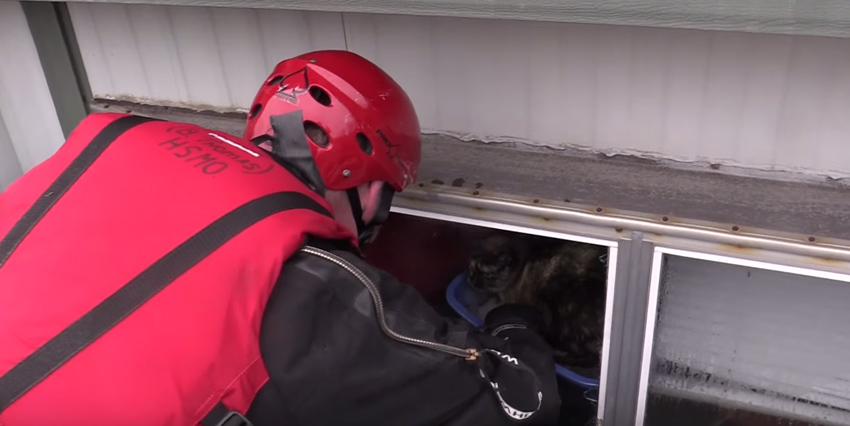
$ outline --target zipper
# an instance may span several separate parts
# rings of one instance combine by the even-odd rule
[[[354,276],[365,286],[370,293],[375,307],[376,316],[381,330],[392,339],[404,343],[434,350],[463,358],[469,361],[475,361],[479,355],[479,351],[472,348],[464,349],[436,342],[405,336],[394,331],[386,323],[383,301],[376,285],[361,271],[355,266],[343,258],[329,252],[310,246],[306,246],[300,250],[308,254],[327,260],[341,267]]]

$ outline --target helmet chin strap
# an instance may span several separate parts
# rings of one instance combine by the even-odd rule
[[[291,170],[311,189],[323,196],[326,188],[313,156],[305,133],[302,114],[299,109],[290,113],[270,117],[270,122],[275,136],[271,138],[272,153],[278,157],[284,159]]]
[[[357,188],[351,188],[346,191],[357,230],[359,245],[362,250],[372,239],[378,226],[384,223],[389,215],[395,190],[388,183],[383,183],[378,205],[375,216],[368,224],[363,221],[363,212],[362,203]]]
[[[270,122],[275,136],[262,136],[254,138],[253,142],[258,145],[267,141],[271,143],[273,156],[282,160],[281,164],[294,174],[314,191],[324,196],[326,188],[311,152],[304,129],[302,113],[298,110],[290,113],[270,117]],[[384,183],[381,190],[379,204],[374,218],[368,224],[363,222],[363,209],[357,188],[351,188],[346,191],[357,230],[361,250],[373,238],[376,228],[388,218],[395,190],[388,184]]]

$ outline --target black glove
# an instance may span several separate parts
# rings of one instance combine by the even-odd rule
[[[485,329],[494,336],[505,330],[520,328],[528,329],[539,333],[540,326],[542,318],[540,312],[536,309],[529,306],[514,304],[505,304],[497,307],[492,310],[486,315],[484,323]]]
[[[492,349],[482,350],[477,361],[481,376],[490,386],[500,403],[505,414],[513,420],[524,420],[530,418],[543,407],[543,386],[535,371],[529,366],[514,356]],[[556,393],[548,398],[558,398]],[[546,416],[545,412],[535,418]],[[535,421],[531,424],[541,424]]]
[[[486,315],[484,328],[495,340],[490,349],[484,348],[478,360],[478,364],[482,378],[490,385],[506,414],[518,424],[545,425],[554,425],[558,417],[560,402],[555,374],[555,367],[550,346],[538,335],[541,318],[540,312],[532,307],[513,304],[506,304],[493,309]],[[522,423],[523,419],[528,419],[528,423]]]

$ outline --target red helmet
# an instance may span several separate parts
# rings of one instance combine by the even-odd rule
[[[316,51],[285,60],[279,63],[258,92],[251,107],[244,136],[249,139],[272,134],[270,117],[300,110],[315,163],[327,188],[335,190],[345,190],[372,181],[388,182],[398,192],[416,180],[421,154],[420,126],[413,105],[404,90],[388,75],[374,64],[359,55],[346,51]]]

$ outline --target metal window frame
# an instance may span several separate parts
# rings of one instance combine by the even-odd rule
[[[597,423],[617,425],[624,424],[634,424],[639,388],[644,326],[647,315],[647,300],[649,292],[651,262],[654,245],[645,239],[642,232],[626,232],[608,227],[584,224],[578,221],[552,219],[538,220],[539,212],[534,211],[547,208],[527,206],[533,211],[515,213],[491,206],[483,207],[480,198],[460,197],[470,205],[434,198],[436,194],[428,193],[429,201],[423,202],[403,193],[398,195],[392,211],[396,213],[563,239],[605,246],[609,247],[609,264],[606,294],[606,302]],[[444,197],[449,194],[438,194],[437,198]]]
[[[66,138],[89,112],[89,107],[92,97],[89,84],[66,2],[20,1],[36,48],[63,133]]]
[[[626,261],[621,261],[620,251],[640,244],[640,235],[633,236],[631,240],[626,239],[616,240],[583,236],[564,231],[541,229],[537,227],[516,225],[504,222],[480,219],[473,217],[442,213],[433,207],[429,209],[416,209],[394,205],[390,210],[394,213],[507,231],[516,232],[603,246],[608,248],[608,264],[606,284],[606,300],[599,384],[599,399],[596,417],[599,422],[604,418],[606,405],[610,411],[615,404],[607,404],[606,400],[611,401],[607,394],[610,388],[625,388],[617,383],[609,386],[609,381],[616,381],[620,379],[619,375],[609,376],[612,350],[623,351],[623,338],[627,336],[623,329],[624,322],[613,306],[614,301],[626,306],[642,306],[630,303],[622,297],[616,297],[618,275],[622,277],[631,265],[628,261],[634,257],[625,256]],[[618,324],[616,333],[613,329],[615,318]],[[618,353],[614,357],[615,361],[622,358]],[[640,321],[628,321],[632,324],[640,324]],[[631,410],[620,408],[625,414]],[[626,284],[634,284],[631,279]],[[636,384],[637,376],[632,378]],[[631,371],[639,371],[633,367]]]
[[[12,143],[2,116],[0,116],[0,194],[19,177],[23,174],[23,170],[17,157],[15,149]]]
[[[569,235],[572,240],[595,243],[599,241],[617,241],[617,257],[614,275],[614,283],[607,292],[603,376],[600,381],[598,424],[613,425],[643,425],[654,334],[663,255],[682,255],[711,261],[840,280],[850,282],[850,243],[806,244],[804,236],[773,236],[768,232],[756,234],[741,234],[707,226],[682,223],[670,224],[624,215],[593,214],[584,209],[552,205],[541,199],[531,203],[495,195],[485,195],[460,188],[433,187],[425,185],[409,190],[396,197],[393,211],[489,227],[553,236]]]
[[[657,323],[657,315],[659,295],[661,288],[661,278],[665,256],[674,256],[765,270],[850,283],[850,273],[844,273],[808,267],[793,266],[786,263],[779,263],[728,256],[662,246],[658,246],[653,250],[651,279],[648,297],[648,314],[644,326],[644,335],[638,397],[635,415],[636,426],[644,426],[649,389],[648,391],[654,345],[654,340]]]
[[[606,372],[606,391],[603,404],[600,396],[600,413],[598,417],[600,424],[619,425],[634,424],[639,391],[640,369],[645,319],[647,315],[647,303],[651,255],[654,244],[645,240],[642,233],[634,232],[629,239],[620,240],[621,254],[617,267],[621,285],[612,295],[612,302],[606,305],[606,309],[612,311],[613,325],[607,338],[612,342],[612,349]]]

